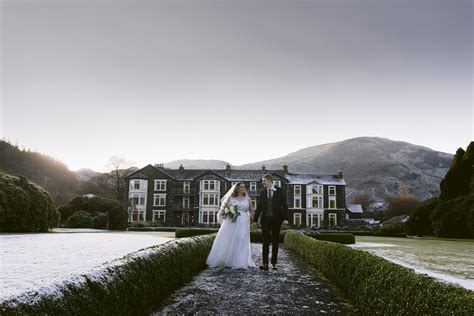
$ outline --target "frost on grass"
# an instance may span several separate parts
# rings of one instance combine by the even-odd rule
[[[101,232],[82,232],[80,233],[19,234],[0,234],[0,248],[1,266],[0,283],[2,287],[0,294],[0,302],[13,299],[31,302],[45,295],[55,297],[61,294],[63,288],[68,284],[82,285],[89,278],[90,280],[107,281],[113,275],[112,271],[117,267],[136,257],[148,255],[154,249],[149,247],[165,243],[172,239],[161,233]]]

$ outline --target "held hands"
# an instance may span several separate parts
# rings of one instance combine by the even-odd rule
[[[290,223],[286,220],[284,220],[282,224],[284,225],[288,225]]]

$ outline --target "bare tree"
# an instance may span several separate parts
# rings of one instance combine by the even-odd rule
[[[107,177],[115,198],[120,201],[122,201],[124,197],[125,193],[126,185],[124,178],[131,174],[131,173],[139,169],[135,167],[134,168],[135,162],[126,159],[121,157],[114,156],[110,158],[106,168],[108,170]]]
[[[367,193],[363,192],[360,192],[353,196],[352,201],[353,204],[360,204],[362,207],[363,211],[368,211],[371,204],[374,202],[372,196]]]

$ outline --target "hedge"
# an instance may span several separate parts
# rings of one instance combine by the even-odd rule
[[[322,233],[309,231],[305,231],[304,234],[315,239],[334,242],[342,244],[354,244],[355,242],[355,237],[353,234],[349,233]]]
[[[301,233],[293,232],[287,232],[285,239],[285,245],[299,254],[309,263],[313,265],[337,286],[341,292],[355,304],[361,314],[396,315],[474,315],[474,292],[460,287],[440,282],[428,276],[417,274],[411,269],[406,268],[364,251],[351,248],[344,245],[323,241],[316,240]]]
[[[0,232],[46,232],[51,228],[55,227],[59,219],[59,215],[50,195],[42,188],[32,182],[28,181],[24,176],[16,177],[0,172]]]
[[[174,240],[164,244],[147,248],[131,254],[107,264],[100,273],[80,276],[77,282],[70,281],[60,286],[56,294],[39,294],[35,296],[29,294],[1,303],[0,308],[0,314],[35,314],[68,315],[148,315],[159,308],[164,299],[187,282],[196,274],[207,266],[205,262],[209,253],[215,235],[203,236]]]
[[[215,233],[218,232],[218,229],[208,228],[177,228],[175,232],[175,236],[176,238],[180,238],[200,235],[209,234]],[[251,242],[263,242],[262,234],[261,231],[250,231],[250,236]],[[286,231],[280,231],[280,243],[283,243],[285,234]]]

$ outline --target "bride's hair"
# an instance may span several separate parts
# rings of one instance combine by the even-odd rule
[[[241,184],[242,184],[246,185],[242,182],[238,182],[232,194],[232,197],[236,197],[238,196],[238,192]],[[247,196],[247,193],[244,193],[244,196]]]

